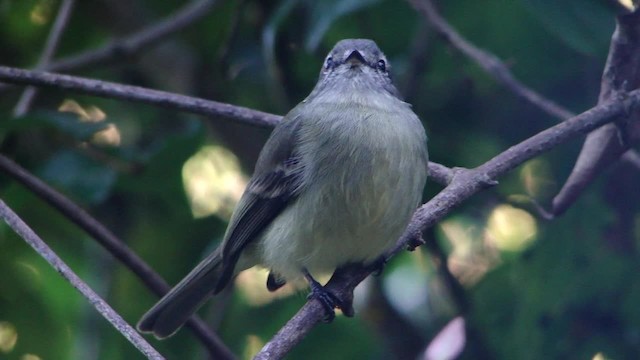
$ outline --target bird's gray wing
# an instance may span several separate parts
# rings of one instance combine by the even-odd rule
[[[301,120],[296,116],[289,114],[276,128],[265,145],[258,160],[254,174],[250,181],[233,214],[222,245],[222,273],[215,288],[214,293],[221,291],[233,276],[235,266],[242,252],[247,245],[258,237],[263,230],[297,197],[302,188],[302,177],[304,165],[296,152],[296,136]]]

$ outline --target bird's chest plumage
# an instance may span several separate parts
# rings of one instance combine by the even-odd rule
[[[305,122],[298,134],[299,150],[305,164],[305,185],[298,199],[285,211],[268,231],[265,240],[270,245],[264,259],[266,265],[285,275],[298,272],[301,265],[313,272],[331,272],[336,266],[355,261],[372,261],[397,240],[419,202],[426,177],[426,139],[421,127],[416,131],[417,117],[411,112],[390,112],[383,109],[362,108],[355,104],[316,109],[323,116],[300,119]]]

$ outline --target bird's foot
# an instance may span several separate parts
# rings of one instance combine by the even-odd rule
[[[305,277],[309,283],[311,291],[307,298],[310,299],[315,299],[319,301],[324,308],[325,314],[323,321],[327,323],[332,322],[335,317],[335,308],[340,308],[344,315],[351,318],[354,314],[354,310],[352,305],[350,302],[346,302],[342,300],[336,295],[327,289],[314,279],[306,269],[302,269]]]

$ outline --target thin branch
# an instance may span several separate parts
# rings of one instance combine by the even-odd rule
[[[52,188],[5,156],[0,155],[0,170],[13,178],[60,212],[98,241],[102,246],[140,278],[145,285],[157,295],[162,296],[170,290],[170,286],[156,273],[121,240],[94,218],[73,202]],[[227,359],[235,358],[231,352],[218,337],[199,317],[193,317],[187,324],[214,358]]]
[[[629,150],[632,144],[640,139],[633,139],[633,132],[621,124],[609,124],[587,135],[579,156],[567,180],[552,202],[551,214],[555,216],[560,215],[570,207],[592,181],[625,153],[629,152],[638,155],[635,151]],[[617,17],[616,29],[612,37],[607,60],[602,76],[599,102],[604,102],[636,87],[640,86],[640,11],[633,14]],[[640,114],[636,113],[631,116],[637,120]],[[621,141],[623,137],[627,137],[626,141]],[[621,159],[629,159],[628,156]]]
[[[57,256],[53,250],[46,245],[38,235],[33,232],[1,199],[0,202],[0,217],[24,240],[76,289],[91,303],[102,316],[106,319],[129,341],[144,355],[149,359],[165,359],[149,344],[128,324],[124,321],[120,315],[116,312],[98,295],[85,283]]]
[[[428,175],[429,179],[443,186],[447,186],[450,183],[454,176],[456,169],[450,169],[443,165],[436,163],[430,161],[428,165]]]
[[[207,116],[218,116],[233,119],[245,123],[258,126],[273,126],[280,120],[280,116],[275,115],[243,107],[166,92],[144,88],[66,75],[57,74],[0,66],[0,81],[18,84],[24,84],[51,87],[80,92],[86,94],[129,101],[141,102]]]
[[[637,152],[633,151],[627,151],[623,156],[622,158],[629,164],[633,166],[638,170],[640,170],[640,156]]]
[[[437,33],[463,54],[475,62],[499,83],[521,98],[536,106],[548,114],[562,121],[576,115],[523,84],[512,75],[507,65],[496,56],[475,46],[462,37],[439,13],[431,0],[408,0],[425,17]],[[619,131],[613,123],[595,131],[589,135],[571,174],[554,200],[550,211],[543,211],[541,206],[539,214],[546,218],[551,218],[562,213],[580,196],[582,192],[604,169],[617,160],[626,152],[632,154],[621,158],[628,163],[635,157],[640,157],[636,151],[623,147],[618,139]],[[608,98],[617,91],[629,91],[637,87],[638,71],[638,18],[640,14],[636,13],[618,17],[618,25],[611,42],[608,61],[604,71],[600,99]],[[627,87],[621,88],[624,83]]]
[[[393,256],[407,248],[408,244],[415,244],[416,237],[452,211],[463,202],[486,187],[495,184],[495,179],[506,174],[526,161],[547,151],[579,135],[593,130],[607,123],[615,121],[628,114],[629,110],[640,106],[640,90],[635,90],[623,99],[613,100],[597,106],[581,114],[541,132],[530,138],[508,149],[475,169],[457,169],[451,183],[446,188],[416,211],[403,236],[398,240],[397,245],[388,253],[389,257]],[[309,300],[298,312],[263,348],[255,359],[279,359],[285,356],[324,316],[323,306],[317,300]],[[352,296],[354,288],[371,273],[371,269],[360,266],[353,266],[336,272],[325,287],[341,298]]]
[[[113,40],[108,44],[98,49],[90,50],[53,62],[43,70],[50,71],[67,72],[109,63],[139,54],[142,51],[160,42],[166,38],[182,30],[186,27],[204,18],[213,8],[218,0],[196,0],[189,3],[164,19],[126,37]]]
[[[435,6],[431,0],[409,0],[410,3],[425,17],[436,32],[453,46],[466,56],[474,61],[497,81],[521,98],[536,106],[551,116],[563,120],[570,118],[575,115],[566,109],[537,93],[522,83],[512,75],[507,65],[496,56],[475,46],[462,37],[438,12]]]
[[[55,53],[63,33],[67,25],[71,15],[75,1],[76,0],[63,0],[58,11],[55,21],[51,29],[43,51],[36,66],[36,69],[41,69],[48,65]],[[26,114],[37,94],[37,88],[30,86],[25,89],[14,109],[13,114],[16,118]]]

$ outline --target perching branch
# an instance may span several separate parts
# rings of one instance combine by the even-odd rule
[[[63,0],[59,8],[58,13],[49,33],[45,46],[36,66],[36,69],[42,69],[47,66],[54,55],[64,31],[67,25],[72,12],[75,0]],[[37,89],[31,85],[25,89],[14,109],[13,113],[15,117],[20,117],[26,113],[31,105],[37,94]]]
[[[76,204],[52,188],[5,156],[0,155],[0,170],[13,178],[53,207],[95,239],[108,251],[141,279],[143,283],[157,295],[162,296],[170,290],[170,286],[122,241],[99,222]],[[203,320],[194,316],[187,324],[192,330],[196,336],[213,357],[219,359],[234,359],[233,354]]]
[[[128,324],[124,320],[120,315],[116,312],[97,294],[72,271],[38,236],[0,199],[0,217],[24,240],[76,289],[91,303],[102,316],[106,319],[144,355],[149,359],[160,360],[165,359],[149,343]]]
[[[457,169],[450,184],[436,196],[417,210],[405,232],[396,245],[389,253],[389,258],[402,251],[410,244],[417,245],[416,240],[424,230],[432,226],[466,200],[483,189],[496,184],[496,179],[506,174],[526,161],[548,151],[580,134],[584,134],[608,123],[621,119],[631,110],[640,107],[640,90],[634,90],[623,99],[612,100],[597,106],[581,114],[541,132],[526,140],[510,148],[475,169]],[[290,351],[324,316],[323,306],[317,300],[309,300],[298,312],[263,348],[255,359],[280,359]],[[370,274],[372,270],[359,266],[353,266],[336,272],[326,286],[331,292],[344,299],[352,297],[354,288]]]

